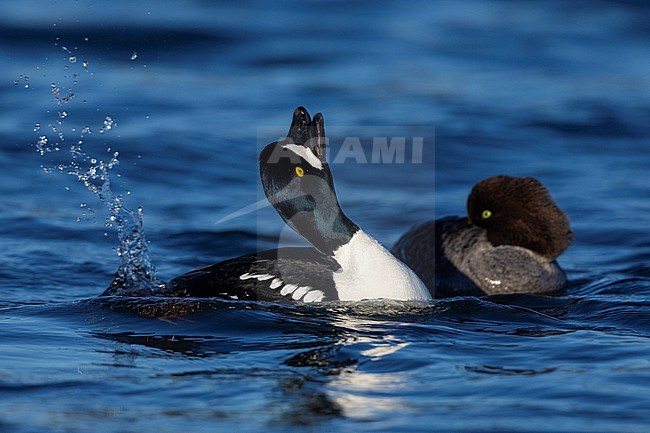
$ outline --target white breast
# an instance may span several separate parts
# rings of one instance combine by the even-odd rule
[[[348,243],[340,247],[334,253],[334,258],[342,268],[333,275],[340,300],[384,299],[411,300],[432,300],[431,295],[426,287],[410,268],[396,258],[373,238],[359,229]]]

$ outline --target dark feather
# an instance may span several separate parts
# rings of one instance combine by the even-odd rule
[[[434,298],[457,296],[481,296],[485,294],[472,280],[460,271],[449,259],[444,249],[443,235],[448,235],[472,227],[467,218],[453,217],[446,217],[438,220],[425,222],[414,227],[400,238],[391,251],[397,257],[413,270],[425,284]],[[467,248],[472,245],[468,243]]]
[[[291,295],[280,295],[283,285],[292,284],[301,287],[309,286],[314,289],[322,291],[325,295],[323,301],[329,301],[338,299],[332,275],[339,267],[335,261],[312,248],[306,247],[283,248],[255,253],[223,261],[213,265],[192,271],[175,278],[169,282],[166,289],[169,295],[181,297],[217,297],[231,299],[263,301],[291,300]],[[241,278],[244,274],[255,275],[271,275],[274,277],[260,281],[258,278]],[[269,287],[276,278],[282,280],[282,285],[273,289]]]

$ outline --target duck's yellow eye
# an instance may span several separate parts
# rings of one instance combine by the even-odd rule
[[[304,173],[304,171],[301,167],[297,167],[295,168],[295,172],[299,177],[303,177]]]
[[[492,212],[489,210],[484,210],[481,215],[482,219],[488,219],[492,216]]]

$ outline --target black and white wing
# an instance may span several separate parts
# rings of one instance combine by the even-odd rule
[[[296,247],[264,251],[226,260],[213,265],[192,271],[175,278],[168,283],[166,290],[168,295],[180,297],[217,297],[231,299],[262,301],[289,301],[316,302],[337,300],[338,296],[332,275],[339,267],[335,261],[311,247]]]

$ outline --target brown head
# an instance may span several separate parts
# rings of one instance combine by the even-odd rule
[[[567,216],[553,201],[545,186],[536,179],[529,177],[513,177],[500,175],[483,180],[476,184],[469,195],[467,205],[468,218],[471,223],[486,229],[488,239],[493,246],[514,245],[529,249],[551,260],[555,259],[572,244],[573,236]]]

